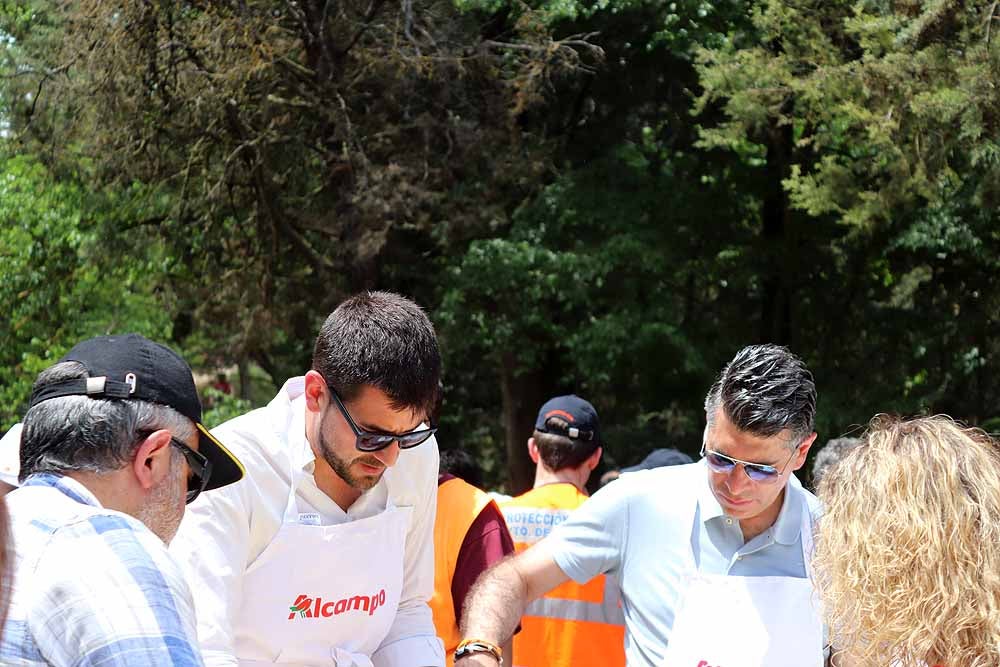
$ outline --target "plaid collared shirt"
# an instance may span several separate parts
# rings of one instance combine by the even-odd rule
[[[196,639],[193,602],[188,584],[161,540],[136,518],[103,507],[85,487],[69,477],[37,473],[6,497],[15,547],[12,603],[0,642],[0,665],[71,665],[75,667],[178,666],[202,666]]]

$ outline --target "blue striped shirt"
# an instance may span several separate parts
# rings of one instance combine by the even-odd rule
[[[52,665],[80,667],[123,667],[130,665],[186,667],[203,665],[196,641],[194,608],[189,586],[162,541],[140,521],[123,513],[103,508],[91,492],[72,478],[50,474],[35,474],[6,497],[15,548],[12,603],[0,642],[0,665]]]

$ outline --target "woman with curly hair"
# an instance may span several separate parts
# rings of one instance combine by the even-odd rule
[[[962,427],[946,415],[903,420],[880,415],[873,418],[862,444],[826,474],[817,491],[827,510],[820,520],[814,568],[834,646],[840,648],[838,664],[856,667],[997,667],[1000,663],[1000,454],[995,443],[982,431]]]

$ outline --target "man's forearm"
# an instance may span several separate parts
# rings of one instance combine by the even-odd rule
[[[462,616],[461,633],[463,637],[481,639],[499,646],[509,641],[529,601],[527,585],[516,564],[516,558],[508,558],[482,574],[467,596]],[[463,665],[496,665],[495,661],[487,654],[475,654],[456,663]]]

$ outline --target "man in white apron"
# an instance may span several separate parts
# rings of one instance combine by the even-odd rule
[[[498,664],[491,645],[506,639],[528,603],[569,579],[582,583],[599,574],[612,574],[620,583],[626,627],[625,648],[628,667],[823,667],[825,636],[809,572],[813,519],[819,511],[818,502],[794,478],[816,436],[813,430],[816,396],[813,378],[801,360],[781,346],[765,345],[743,348],[721,373],[705,399],[706,422],[699,463],[625,474],[599,492],[537,545],[486,573],[470,594],[461,628],[465,638],[475,639],[455,667]]]
[[[358,295],[342,303],[325,322],[316,341],[311,369],[305,376],[290,379],[268,406],[232,420],[214,430],[225,437],[247,466],[247,477],[228,492],[192,505],[171,548],[184,567],[195,592],[199,640],[206,665],[317,665],[343,667],[443,667],[444,657],[427,602],[433,592],[433,533],[439,452],[428,423],[438,395],[440,357],[432,324],[416,304],[395,294],[374,292]]]

